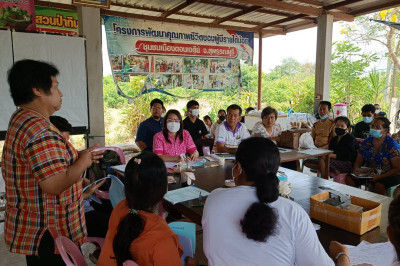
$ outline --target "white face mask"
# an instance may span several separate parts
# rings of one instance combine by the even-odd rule
[[[199,114],[199,109],[191,109],[191,113],[193,117],[194,115],[196,118]]]
[[[378,109],[379,110],[375,110],[375,114],[379,114],[380,110]]]
[[[173,133],[177,133],[175,132],[179,131],[180,127],[180,123],[176,122],[168,122],[167,125],[168,132],[169,131]]]
[[[164,118],[165,117],[165,113],[162,113],[161,116],[161,118]]]

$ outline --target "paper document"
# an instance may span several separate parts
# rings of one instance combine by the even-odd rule
[[[118,171],[123,173],[125,172],[126,164],[121,165],[111,166],[111,168]]]
[[[167,168],[172,168],[178,165],[176,164],[179,162],[165,162],[166,169]]]
[[[304,150],[300,150],[297,152],[310,155],[318,155],[324,153],[325,153],[329,150],[319,149],[308,149]]]
[[[292,152],[294,150],[290,149],[282,148],[278,147],[279,152],[282,153]]]
[[[350,175],[359,179],[373,179],[373,177],[369,176],[361,176],[351,173]]]
[[[314,228],[316,231],[320,230],[321,226],[319,224],[313,223],[312,223]]]
[[[200,194],[203,198],[203,196],[207,196],[210,194],[206,191],[193,186],[189,186],[187,187],[178,189],[170,191],[168,191],[166,195],[165,194],[164,199],[174,204],[190,200],[199,198]]]
[[[391,265],[394,260],[395,262],[396,256],[395,250],[393,246],[390,242],[380,243],[371,244],[363,241],[357,246],[347,246],[349,250],[350,265],[356,265],[365,263],[374,265],[375,266],[386,266]]]

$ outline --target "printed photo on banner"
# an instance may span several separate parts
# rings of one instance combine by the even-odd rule
[[[155,59],[155,69],[156,73],[181,73],[182,71],[182,58],[180,57],[161,57],[157,56]]]
[[[184,73],[205,73],[208,67],[208,59],[196,58],[185,58],[183,59],[184,65]]]
[[[109,57],[111,58],[110,59],[111,67],[114,73],[116,72],[120,73],[122,69],[122,56],[120,55],[113,55]]]
[[[195,75],[185,74],[187,75],[183,75],[183,87],[187,88],[188,89],[204,89],[205,82],[204,79],[204,75]]]
[[[145,73],[149,72],[149,57],[147,56],[127,55],[122,56],[123,69],[122,67],[124,73]]]
[[[156,76],[156,80],[157,84],[156,84],[159,89],[170,89],[180,87],[182,86],[182,75],[178,74],[167,75],[163,74],[159,74],[157,75]]]

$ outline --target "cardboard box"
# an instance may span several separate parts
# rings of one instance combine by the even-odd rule
[[[329,198],[329,192],[326,191],[321,193],[311,196],[310,201],[310,216],[315,219],[357,234],[361,235],[380,225],[382,204],[353,196],[351,196],[351,203],[363,207],[364,211],[363,213],[359,213],[339,208],[321,202]]]
[[[280,136],[280,139],[278,145],[280,147],[295,149],[298,149],[299,147],[299,139],[300,135],[299,133],[288,130],[289,131],[283,131]]]

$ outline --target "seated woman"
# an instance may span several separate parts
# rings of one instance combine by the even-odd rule
[[[116,205],[111,215],[109,225],[109,229],[106,236],[104,245],[101,251],[100,257],[97,265],[122,265],[125,260],[133,260],[139,265],[182,265],[180,258],[183,252],[179,242],[178,236],[174,234],[164,219],[154,213],[156,205],[162,200],[167,190],[167,172],[163,161],[156,155],[150,152],[145,151],[130,160],[126,166],[125,175],[125,191],[126,199]],[[193,265],[193,259],[190,259],[188,265]]]
[[[199,154],[193,141],[188,131],[183,129],[182,117],[178,111],[173,109],[168,111],[163,122],[163,127],[162,131],[155,134],[153,141],[153,152],[161,157],[165,161],[180,161],[180,154],[190,154],[190,159],[195,160],[198,158]]]
[[[278,185],[279,181],[276,175],[279,167],[280,159],[278,148],[272,141],[264,138],[256,137],[243,140],[240,144],[235,155],[236,161],[232,169],[232,176],[236,184],[236,188],[222,188],[212,191],[205,204],[202,221],[204,245],[204,252],[210,265],[309,265],[335,265],[325,251],[318,239],[316,232],[308,215],[297,203],[279,196]]]
[[[353,168],[353,172],[356,174],[360,172],[361,166],[366,166],[376,170],[376,172],[371,175],[374,178],[368,182],[372,182],[375,192],[379,194],[385,195],[387,188],[394,186],[400,183],[400,159],[399,155],[400,151],[400,146],[393,138],[387,135],[389,133],[390,123],[388,119],[384,117],[376,117],[371,124],[370,136],[361,143]],[[346,176],[346,184],[352,186],[359,186],[366,183],[368,179],[360,179],[350,176]]]
[[[282,131],[280,125],[275,123],[277,119],[278,113],[275,109],[269,106],[262,110],[261,117],[262,121],[256,123],[253,128],[251,137],[252,136],[262,136],[270,139],[275,141],[279,141],[279,136],[281,135]]]
[[[347,117],[341,116],[334,119],[335,126],[335,130],[336,136],[330,141],[329,145],[329,149],[334,151],[330,156],[330,172],[334,172],[335,174],[346,173],[350,173],[352,170],[354,162],[357,156],[357,152],[358,144],[354,136],[350,135],[350,121]],[[312,169],[318,170],[322,173],[325,168],[324,160],[320,159],[308,159],[306,165],[308,167]]]

